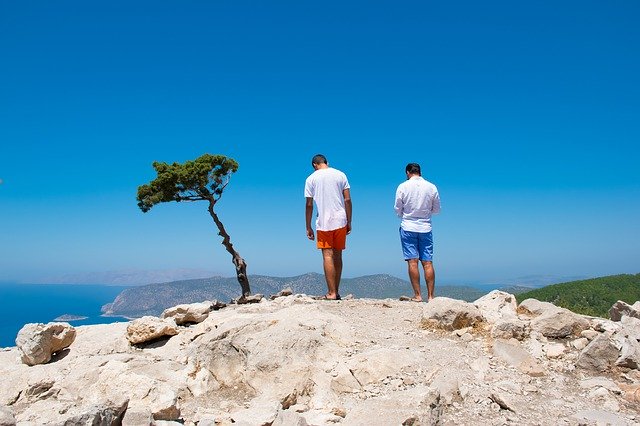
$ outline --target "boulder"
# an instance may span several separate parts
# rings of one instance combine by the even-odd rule
[[[467,327],[478,325],[484,321],[482,314],[478,308],[473,304],[459,300],[443,297],[436,297],[424,306],[422,313],[422,324],[423,328],[432,329],[442,329],[450,331]]]
[[[518,305],[517,310],[518,314],[536,317],[546,313],[554,312],[559,308],[551,303],[545,302],[530,298],[523,301]]]
[[[517,314],[517,303],[514,295],[498,290],[494,290],[472,303],[479,308],[480,312],[488,323],[492,324],[504,318],[511,319],[516,318]]]
[[[518,340],[522,340],[528,335],[529,331],[528,325],[523,321],[517,318],[502,318],[495,322],[491,330],[492,337],[496,338],[509,339],[514,338]]]
[[[211,311],[211,302],[200,302],[202,303],[182,304],[166,309],[161,315],[161,319],[173,318],[178,325],[193,323],[200,323],[206,319]]]
[[[536,317],[530,323],[531,329],[539,332],[546,337],[551,338],[564,338],[572,335],[579,336],[581,332],[589,328],[589,321],[583,317],[566,309],[556,307],[556,309],[547,311]]]
[[[640,344],[634,339],[622,338],[620,356],[614,363],[618,366],[633,369],[640,369]]]
[[[132,344],[138,344],[152,341],[165,336],[172,336],[178,334],[178,330],[175,322],[172,318],[162,319],[150,316],[145,316],[138,319],[131,321],[127,327],[127,340]]]
[[[62,350],[70,346],[76,338],[76,329],[67,323],[61,323],[53,322],[48,324],[36,323],[25,324],[19,332],[16,339],[16,344],[21,352],[21,358],[23,363],[31,366],[46,363],[50,361],[53,354]]]
[[[586,370],[597,372],[602,372],[609,371],[615,364],[615,363],[619,357],[619,353],[618,349],[612,340],[607,336],[603,334],[597,337],[584,348],[580,354],[576,363],[577,366]]]
[[[636,318],[640,319],[640,309],[636,308],[636,306],[640,307],[640,303],[635,301],[634,305],[630,305],[623,301],[618,301],[613,304],[609,311],[609,315],[612,321],[620,321],[623,316],[627,316]]]
[[[633,340],[640,341],[640,319],[632,317],[627,316],[623,316],[620,321],[622,328],[619,333]]]
[[[66,425],[113,425],[122,424],[122,419],[129,403],[127,398],[121,398],[117,401],[106,401],[102,403],[95,404],[74,408],[72,412],[68,413],[65,421],[60,424]],[[53,422],[54,417],[52,412],[52,418],[48,420]]]
[[[8,407],[6,407],[0,406],[0,426],[15,426],[16,424],[16,420],[11,411]]]

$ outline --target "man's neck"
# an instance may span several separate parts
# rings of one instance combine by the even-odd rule
[[[316,170],[326,169],[329,168],[328,164],[322,163],[321,164],[317,164],[316,167],[317,167]]]

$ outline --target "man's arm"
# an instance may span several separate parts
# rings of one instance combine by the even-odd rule
[[[351,231],[352,227],[351,222],[352,224],[352,203],[350,195],[350,188],[349,190],[348,188],[343,190],[343,194],[345,206],[346,215],[347,219],[347,233],[348,235]]]
[[[404,204],[403,203],[402,196],[403,195],[399,187],[396,192],[395,200],[394,209],[397,215],[397,216],[402,217]]]
[[[313,197],[306,197],[305,211],[306,229],[308,239],[314,240],[314,232],[311,226],[311,221],[313,213]]]
[[[440,212],[441,208],[440,199],[438,191],[436,189],[436,191],[433,198],[432,205],[432,214],[437,214]]]

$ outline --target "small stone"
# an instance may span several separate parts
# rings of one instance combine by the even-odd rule
[[[581,338],[579,338],[571,342],[571,344],[575,349],[580,350],[584,349],[587,345],[589,342],[589,340],[587,338],[583,337]]]
[[[600,334],[600,333],[596,331],[591,329],[586,329],[588,330],[584,330],[580,333],[581,337],[583,337],[589,340],[590,341],[592,340]]]
[[[559,344],[550,344],[546,346],[546,354],[548,358],[558,358],[564,354],[566,348],[563,344],[557,343]]]

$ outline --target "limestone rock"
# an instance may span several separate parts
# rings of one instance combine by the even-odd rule
[[[546,311],[532,320],[530,324],[532,330],[536,330],[546,337],[555,338],[563,338],[572,335],[579,336],[582,331],[589,328],[589,321],[583,317],[566,309],[560,308],[556,308],[556,310]]]
[[[548,302],[538,301],[537,299],[533,299],[529,298],[531,299],[526,299],[519,304],[517,308],[517,313],[519,314],[536,317],[544,314],[554,312],[560,308]]]
[[[613,341],[607,335],[600,335],[592,341],[583,349],[578,358],[576,365],[581,368],[597,372],[601,372],[608,371],[615,363],[619,356],[619,352]]]
[[[127,328],[127,340],[132,344],[138,344],[152,341],[165,336],[172,336],[178,334],[177,326],[175,322],[172,318],[162,319],[150,316],[145,316],[130,322]]]
[[[622,328],[619,333],[633,340],[640,341],[640,319],[632,317],[627,316],[623,316],[620,321]]]
[[[492,348],[493,354],[508,364],[517,368],[522,372],[531,376],[538,377],[544,375],[545,372],[541,365],[527,352],[517,340],[513,339],[508,341],[499,339],[497,339],[494,343]]]
[[[308,424],[304,417],[294,411],[285,410],[287,411],[279,411],[276,417],[271,426],[308,426]]]
[[[422,313],[422,326],[425,328],[431,328],[449,330],[453,330],[477,325],[483,322],[483,317],[479,309],[473,304],[458,300],[444,297],[436,297],[424,306]]]
[[[79,407],[73,409],[77,414],[68,413],[63,425],[98,425],[103,426],[121,424],[128,403],[128,399],[121,398],[120,400],[115,402],[109,401],[104,402],[87,406]]]
[[[292,289],[290,287],[286,287],[288,288],[283,289],[279,292],[270,296],[269,299],[272,300],[281,297],[291,296],[293,293]]]
[[[566,349],[564,345],[560,343],[555,343],[557,344],[548,344],[545,348],[546,356],[549,358],[557,358],[561,356],[565,353]]]
[[[0,406],[0,426],[15,426],[16,424],[16,420],[11,411],[8,407],[6,407]]]
[[[587,338],[582,337],[577,339],[576,339],[570,343],[576,349],[581,351],[583,349],[588,345],[589,341]]]
[[[636,318],[640,319],[640,310],[635,307],[640,304],[637,302],[632,306],[623,301],[618,301],[609,309],[609,315],[612,321],[620,321],[623,316],[627,316]]]
[[[199,323],[203,321],[208,317],[211,310],[211,303],[205,302],[200,303],[184,304],[175,306],[167,309],[161,314],[161,318],[173,318],[178,325],[181,325],[191,323]]]
[[[585,338],[589,340],[590,341],[596,338],[600,333],[592,329],[588,329],[583,331],[580,333],[580,336]]]
[[[617,366],[634,369],[639,369],[640,365],[640,343],[634,339],[623,338],[621,347],[620,356],[615,362]]]
[[[488,323],[492,324],[504,318],[516,318],[517,303],[514,295],[498,290],[494,290],[473,302],[474,305],[479,308],[483,316]]]
[[[509,339],[514,338],[518,340],[523,340],[529,333],[528,325],[523,321],[517,318],[501,318],[495,322],[491,330],[491,334],[493,338]]]
[[[45,324],[37,323],[26,324],[19,332],[16,339],[16,344],[22,354],[21,358],[24,363],[31,366],[46,363],[50,361],[53,354],[62,350],[70,346],[73,342],[76,335],[76,329],[67,323],[54,323]]]

